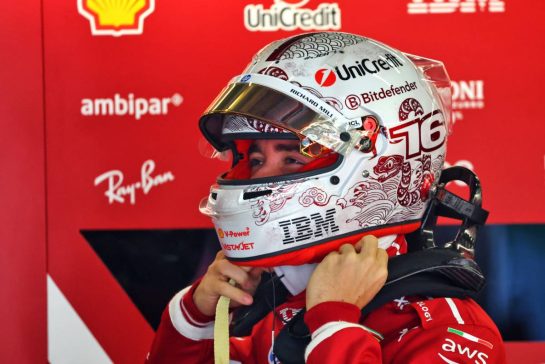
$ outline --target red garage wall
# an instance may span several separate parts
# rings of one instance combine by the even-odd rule
[[[46,358],[46,251],[44,125],[42,81],[43,83],[41,21],[41,2],[37,0],[21,0],[2,7],[0,15],[0,122],[2,126],[0,133],[0,165],[2,170],[0,180],[0,300],[0,340],[1,362],[6,363],[44,363]]]
[[[81,230],[122,229],[182,229],[211,227],[209,220],[196,212],[199,200],[208,193],[209,185],[223,167],[201,156],[197,123],[198,116],[229,79],[240,72],[255,51],[272,40],[320,27],[358,33],[383,41],[405,51],[443,60],[454,82],[454,135],[449,141],[448,163],[469,166],[479,174],[485,190],[485,207],[491,211],[490,223],[545,223],[545,211],[543,121],[541,115],[541,86],[545,81],[542,64],[545,1],[398,0],[384,1],[255,0],[207,1],[148,0],[126,25],[108,26],[89,6],[87,0],[20,0],[0,9],[0,102],[2,153],[0,255],[1,318],[0,345],[3,362],[38,363],[46,362],[46,271],[61,303],[66,303],[97,346],[115,363],[141,363],[153,336],[153,330],[81,234]],[[325,8],[320,24],[299,26],[257,25],[257,18],[246,18],[262,9],[274,11],[290,6],[301,13]],[[509,345],[511,362],[520,362],[522,353],[544,353],[543,345]],[[155,179],[149,188],[142,188],[142,169]],[[153,100],[159,100],[161,107],[152,108]],[[117,106],[109,111],[105,101]],[[130,111],[129,103],[142,112]]]

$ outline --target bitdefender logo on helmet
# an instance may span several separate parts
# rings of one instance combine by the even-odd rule
[[[250,31],[270,31],[285,30],[289,31],[297,29],[308,30],[339,30],[341,27],[341,12],[338,3],[321,3],[314,9],[302,7],[310,1],[308,0],[275,0],[269,9],[266,9],[263,4],[250,4],[245,6],[244,11],[244,23],[246,28]]]

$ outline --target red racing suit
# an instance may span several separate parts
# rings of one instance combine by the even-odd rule
[[[308,364],[329,363],[445,363],[454,364],[459,363],[486,364],[505,363],[504,345],[498,329],[482,308],[471,299],[406,297],[402,297],[388,303],[364,317],[355,305],[339,302],[325,302],[315,306],[305,314],[304,319],[312,335],[312,339],[305,352],[305,359]],[[145,364],[210,364],[214,363],[213,344],[213,318],[205,316],[199,312],[193,301],[194,286],[184,289],[174,297],[163,314],[160,326]],[[295,314],[305,307],[305,291],[296,296],[292,296],[275,310],[276,314],[271,313],[255,325],[250,335],[246,337],[231,337],[230,342],[230,353],[231,363],[255,364],[280,363],[272,352],[272,339]]]

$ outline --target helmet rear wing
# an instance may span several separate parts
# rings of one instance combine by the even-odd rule
[[[430,89],[431,94],[442,102],[440,106],[446,121],[448,133],[451,134],[453,125],[452,114],[452,90],[450,78],[442,62],[427,58],[406,53],[404,53],[415,65],[422,73],[424,80],[431,86]]]

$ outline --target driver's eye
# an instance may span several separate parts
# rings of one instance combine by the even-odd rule
[[[303,165],[304,163],[294,158],[290,157],[286,157],[284,161],[285,161],[285,164],[296,164]]]
[[[252,158],[249,158],[249,163],[250,167],[255,167],[260,165],[264,162],[261,159],[253,157],[254,158],[250,157]]]

